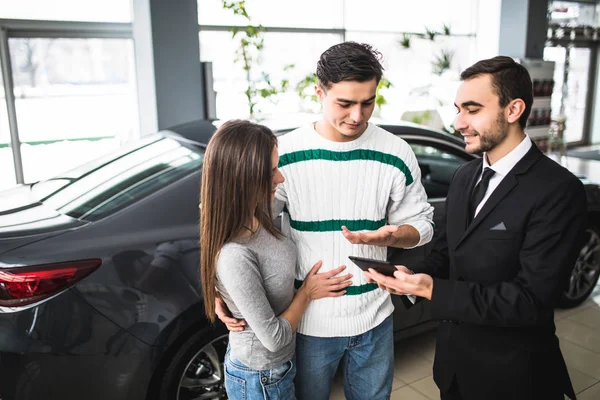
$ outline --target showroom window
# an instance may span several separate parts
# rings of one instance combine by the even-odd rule
[[[555,62],[554,77],[554,88],[551,99],[551,107],[554,120],[564,120],[564,141],[570,145],[585,144],[591,143],[593,139],[598,139],[592,137],[593,99],[598,89],[597,80],[598,50],[600,19],[600,4],[591,2],[549,1],[548,6],[549,21],[546,46],[544,50],[544,60]]]
[[[285,32],[266,32],[264,42],[264,48],[261,55],[261,63],[255,70],[252,79],[257,80],[261,79],[260,73],[265,72],[274,84],[279,84],[286,79],[293,83],[298,82],[313,71],[323,49],[340,42],[340,35],[323,33]],[[217,115],[219,119],[238,118],[249,113],[249,106],[244,92],[247,86],[245,72],[239,63],[235,62],[236,52],[236,43],[231,40],[231,33],[220,31],[202,31],[200,34],[201,60],[213,62],[214,89],[216,93]],[[284,94],[265,99],[259,98],[257,104],[258,113],[267,115],[291,113],[299,109],[301,105],[299,97],[291,90]],[[302,111],[311,112],[315,110],[309,102]],[[294,67],[284,68],[292,63]]]
[[[0,56],[3,80],[1,94],[10,93],[14,96],[2,96],[0,115],[0,169],[10,172],[0,174],[0,189],[19,183],[29,183],[48,178],[116,149],[123,143],[139,135],[138,112],[131,18],[131,2],[127,0],[90,1],[58,0],[50,3],[44,0],[23,0],[2,5],[0,12]]]
[[[293,2],[277,0],[245,0],[245,6],[254,24],[273,27],[304,28],[316,28],[320,29],[343,28],[344,24],[344,9],[346,0],[305,0],[301,2]],[[221,0],[198,0],[198,21],[201,26],[244,26],[248,22],[244,17],[235,14],[230,10],[223,8]],[[227,1],[232,4],[235,1]]]
[[[375,115],[390,120],[399,120],[406,111],[422,110],[440,114],[441,123],[438,128],[451,127],[454,117],[452,102],[458,82],[458,72],[475,61],[477,0],[460,0],[456,2],[433,0],[403,4],[401,12],[385,13],[398,5],[392,0],[373,0],[368,7],[358,0],[309,1],[292,3],[273,0],[245,0],[245,8],[250,20],[223,7],[223,1],[198,0],[201,60],[212,62],[218,119],[249,116],[249,106],[244,93],[249,86],[243,63],[235,58],[243,32],[232,37],[231,28],[243,29],[247,24],[264,27],[264,46],[259,63],[252,64],[251,81],[259,81],[262,73],[267,74],[276,87],[283,80],[290,81],[286,93],[257,99],[259,111],[252,116],[257,119],[275,119],[290,118],[294,114],[319,112],[319,104],[298,95],[296,88],[299,83],[313,73],[320,54],[331,45],[347,40],[370,43],[383,53],[384,58],[385,76],[392,84],[392,89],[381,89],[386,103]],[[422,115],[409,117],[422,120]],[[409,37],[409,45],[402,41]]]
[[[551,100],[552,110],[557,110],[556,114],[563,114],[567,122],[565,125],[564,138],[567,143],[575,143],[584,141],[584,128],[586,108],[586,103],[588,92],[588,82],[591,50],[587,48],[547,47],[544,52],[544,60],[555,62],[554,82],[558,90],[554,90]],[[568,70],[567,77],[567,84],[564,86],[565,66]],[[564,63],[568,54],[568,64]]]
[[[134,136],[137,126],[135,84],[133,69],[133,48],[131,39],[64,39],[16,38],[9,39],[14,85],[15,101],[25,181],[32,182],[49,177],[118,147],[120,143]]]
[[[11,19],[66,21],[114,22],[132,22],[132,17],[131,0],[51,0],[0,0],[0,18]]]
[[[424,28],[427,27],[432,30],[440,30],[445,25],[450,26],[453,34],[472,34],[476,29],[477,21],[475,17],[476,13],[477,1],[473,0],[455,0],[451,1],[427,0],[398,2],[394,0],[370,0],[367,7],[363,0],[344,0],[345,6],[345,29],[350,30],[389,32],[424,32]]]

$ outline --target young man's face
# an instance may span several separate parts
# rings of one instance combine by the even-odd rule
[[[505,108],[500,107],[499,99],[492,87],[492,77],[487,73],[474,78],[463,81],[459,87],[455,100],[455,105],[458,114],[455,121],[455,127],[464,138],[467,152],[479,154],[493,150],[508,137],[508,123],[505,116]]]
[[[371,116],[374,110],[377,85],[376,79],[364,82],[350,81],[345,81],[331,84],[328,89],[321,88],[318,84],[316,88],[316,94],[322,103],[323,111],[323,118],[327,130],[332,139],[338,141],[350,141],[359,137],[367,129],[367,123]]]

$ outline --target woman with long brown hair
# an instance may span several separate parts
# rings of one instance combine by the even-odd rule
[[[293,381],[295,374],[295,332],[303,313],[311,300],[324,297],[335,297],[343,295],[350,284],[350,274],[334,278],[345,266],[317,275],[321,262],[316,263],[298,290],[294,294],[294,273],[297,255],[294,244],[280,233],[273,223],[271,207],[276,187],[285,180],[278,168],[277,137],[266,127],[243,120],[233,120],[222,125],[210,140],[205,155],[202,178],[201,199],[201,272],[206,316],[213,322],[215,318],[215,299],[218,291],[234,317],[246,320],[248,326],[241,332],[230,332],[228,349],[225,359],[225,382],[229,399],[295,399]]]

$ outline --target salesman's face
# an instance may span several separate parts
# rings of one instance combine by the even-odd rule
[[[508,123],[504,114],[505,110],[500,106],[499,99],[492,86],[492,77],[487,73],[474,78],[463,81],[459,87],[455,100],[455,105],[457,112],[455,127],[463,136],[465,143],[465,150],[469,153],[481,154],[493,150],[508,137]]]

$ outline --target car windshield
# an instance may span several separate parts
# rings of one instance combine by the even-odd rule
[[[71,217],[88,220],[96,220],[113,213],[149,195],[200,168],[205,154],[201,147],[185,143],[170,137],[153,135],[126,147],[113,154],[93,161],[51,179],[32,184],[32,193],[38,200]]]

